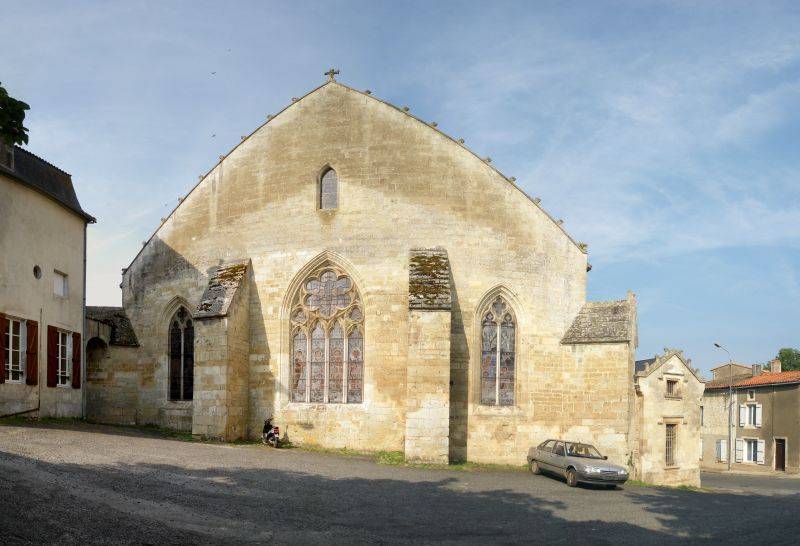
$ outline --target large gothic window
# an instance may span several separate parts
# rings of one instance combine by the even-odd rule
[[[350,278],[335,268],[326,265],[306,279],[295,298],[290,316],[292,337],[291,342],[292,353],[290,387],[291,402],[332,403],[361,403],[363,398],[363,338],[364,318],[363,307],[356,288]]]
[[[182,306],[173,316],[170,323],[169,338],[170,363],[169,376],[169,398],[174,401],[185,400],[192,400],[193,396],[194,341],[194,328],[189,312]]]
[[[338,180],[336,172],[333,169],[329,168],[323,174],[320,180],[319,203],[319,209],[336,209],[338,206]]]
[[[515,320],[510,307],[499,295],[482,314],[481,327],[480,401],[484,405],[512,406],[515,402],[515,373],[516,369],[515,348]]]

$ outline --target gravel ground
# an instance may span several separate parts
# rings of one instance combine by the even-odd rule
[[[737,476],[723,476],[720,492],[699,492],[631,486],[616,491],[584,487],[572,489],[559,480],[524,472],[436,470],[380,465],[368,459],[285,449],[182,442],[131,429],[79,424],[0,425],[0,543],[121,544],[240,543],[252,542],[307,543],[543,542],[566,543],[660,543],[684,540],[735,543],[795,543],[800,529],[800,491],[791,487],[770,491],[767,482],[760,481],[759,489],[736,487]]]

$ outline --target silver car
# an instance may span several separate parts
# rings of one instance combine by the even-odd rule
[[[547,440],[538,446],[530,448],[527,458],[531,473],[538,474],[544,472],[556,474],[564,477],[569,487],[574,487],[579,483],[602,484],[613,488],[626,482],[628,478],[628,472],[624,467],[606,462],[608,456],[602,456],[595,447],[589,444],[557,440]]]

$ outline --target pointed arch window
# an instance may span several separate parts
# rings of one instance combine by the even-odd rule
[[[363,337],[364,319],[363,306],[356,287],[348,276],[334,267],[326,266],[317,271],[306,279],[295,297],[290,317],[292,337],[291,343],[292,351],[290,387],[291,402],[330,403],[361,403],[363,399]]]
[[[498,296],[482,314],[481,327],[480,404],[488,405],[512,406],[515,402],[516,352],[516,325],[513,313],[510,307],[503,298]]]
[[[334,209],[338,208],[338,178],[336,172],[332,168],[328,168],[323,174],[320,180],[319,203],[319,209]]]
[[[190,314],[184,307],[180,307],[173,316],[170,322],[169,337],[170,366],[169,371],[169,399],[173,401],[193,400],[194,338],[194,329]]]

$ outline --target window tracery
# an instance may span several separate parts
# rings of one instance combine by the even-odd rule
[[[502,297],[498,296],[483,314],[481,322],[481,353],[480,376],[480,403],[484,405],[512,406],[515,402],[515,386],[516,366],[515,349],[516,325],[512,310]]]
[[[298,291],[290,313],[292,341],[290,396],[292,402],[329,403],[361,403],[363,399],[363,306],[354,283],[346,274],[332,266],[325,266],[308,277]]]

